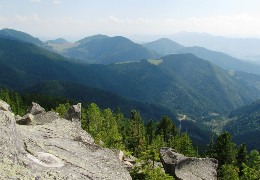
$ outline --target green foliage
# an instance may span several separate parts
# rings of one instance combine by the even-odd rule
[[[130,116],[130,125],[128,139],[128,146],[127,148],[132,152],[134,156],[138,157],[141,152],[145,149],[146,142],[145,141],[145,129],[144,124],[142,120],[140,115],[134,110],[132,110]]]
[[[158,122],[156,126],[157,126],[156,134],[159,135],[157,134],[162,134],[164,138],[164,140],[166,143],[170,143],[169,142],[171,138],[176,136],[178,133],[178,129],[176,127],[175,123],[173,123],[171,119],[166,116],[165,116],[161,119],[162,120]]]
[[[244,142],[246,142],[247,147],[250,151],[254,149],[260,151],[260,143],[259,139],[260,135],[260,100],[259,100],[240,108],[234,111],[229,114],[229,118],[233,118],[234,120],[225,125],[224,130],[230,132],[230,133],[233,137],[234,142],[238,144],[240,144]]]
[[[164,173],[161,168],[157,167],[155,167],[155,162],[160,160],[159,157],[158,150],[155,146],[155,144],[152,144],[147,147],[146,151],[143,151],[140,155],[139,159],[136,160],[136,164],[130,173],[133,179],[142,179],[151,180],[149,179],[156,180],[158,179],[163,180],[170,180],[174,179],[174,178]]]
[[[224,166],[223,164],[218,172],[218,179],[223,180],[239,180],[238,169],[232,165],[228,164],[225,164]]]
[[[153,140],[155,137],[155,124],[153,120],[150,120],[147,125],[146,128],[146,132],[147,142],[149,146],[153,141]]]
[[[223,133],[219,135],[216,139],[215,147],[215,151],[216,159],[217,159],[220,166],[225,164],[230,165],[234,162],[234,148],[235,144],[231,142],[232,138],[232,136],[227,132],[223,132]]]
[[[208,157],[216,157],[215,151],[214,147],[215,149],[214,145],[215,147],[214,138],[213,140],[214,136],[212,133],[210,136],[210,144],[206,145],[205,156]]]
[[[258,151],[257,150],[252,150],[248,156],[248,160],[247,163],[242,163],[242,174],[241,179],[249,179],[256,180],[260,179],[260,156]]]
[[[52,109],[52,111],[57,112],[58,112],[61,118],[63,118],[71,105],[68,103],[64,104],[59,104],[59,106],[54,109]]]
[[[1,89],[0,87],[0,99],[1,99],[9,104],[11,108],[14,113],[14,114],[19,115],[24,115],[27,107],[25,106],[24,105],[22,101],[21,97],[17,92],[13,91],[9,91],[6,85],[5,87],[4,85],[4,89]]]
[[[237,161],[237,165],[240,170],[240,176],[242,173],[243,169],[242,164],[244,164],[242,163],[247,164],[248,155],[245,143],[244,143],[240,145],[237,150],[236,161]]]

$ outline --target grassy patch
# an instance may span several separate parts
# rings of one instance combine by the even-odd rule
[[[163,62],[163,59],[161,59],[155,60],[151,59],[147,61],[151,63],[151,64],[158,65]]]

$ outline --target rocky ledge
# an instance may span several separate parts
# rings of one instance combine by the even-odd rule
[[[0,100],[0,179],[88,179],[131,179],[129,174],[113,151],[95,144],[93,138],[80,127],[80,104],[71,107],[66,114],[66,119],[60,118],[57,113],[51,112],[47,112],[39,105],[33,102],[32,106],[24,117],[15,117],[11,110],[9,105]]]
[[[160,158],[166,173],[167,173],[179,180],[216,180],[217,178],[217,172],[216,172],[218,164],[217,160],[212,158],[202,158],[190,157],[186,157],[178,153],[177,152],[176,150],[169,148],[165,147],[167,148],[161,148],[159,154],[160,154]]]

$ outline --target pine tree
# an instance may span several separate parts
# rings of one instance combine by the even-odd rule
[[[237,166],[239,167],[240,171],[239,175],[240,175],[241,177],[243,168],[242,166],[243,162],[245,164],[247,164],[247,159],[248,159],[247,155],[248,156],[246,147],[245,143],[244,143],[240,145],[237,150],[236,161],[237,159]]]
[[[145,149],[145,130],[144,125],[142,121],[141,116],[134,110],[131,111],[130,120],[130,133],[128,137],[128,148],[137,158],[141,152]]]
[[[7,86],[4,86],[3,92],[2,95],[2,100],[6,102],[7,104],[11,104],[11,100],[9,94],[9,92]]]
[[[103,115],[102,117],[101,111],[98,106],[94,103],[91,103],[88,108],[86,113],[88,122],[87,121],[89,128],[89,132],[93,137],[96,140],[97,144],[101,138],[100,132],[102,129]]]
[[[206,147],[206,149],[205,153],[206,157],[215,157],[215,151],[214,147],[215,145],[214,140],[214,136],[212,133],[210,136],[211,141],[210,139],[210,145],[209,143]]]
[[[172,120],[166,116],[163,116],[161,120],[158,122],[156,126],[157,126],[156,134],[159,135],[157,134],[162,134],[164,138],[164,141],[168,143],[169,143],[169,142],[173,135],[172,132],[173,134],[172,130],[173,130]]]
[[[146,130],[147,141],[148,145],[151,145],[153,141],[153,140],[155,137],[155,124],[153,120],[150,120],[147,125]]]
[[[223,132],[223,133],[219,135],[216,139],[215,148],[215,157],[218,161],[220,166],[224,164],[232,164],[234,160],[234,146],[236,145],[231,142],[232,138],[232,136],[227,132]]]
[[[118,126],[116,121],[116,117],[114,117],[113,113],[110,109],[106,109],[105,111],[104,109],[104,120],[102,124],[102,130],[101,135],[102,133],[102,139],[100,140],[104,141],[106,147],[110,148],[123,149],[122,141],[122,137],[118,130]]]

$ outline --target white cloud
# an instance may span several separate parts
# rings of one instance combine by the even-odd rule
[[[60,4],[62,2],[59,0],[53,0],[53,3],[56,4]]]
[[[32,2],[41,2],[41,0],[29,0]]]
[[[40,20],[39,16],[37,14],[33,14],[30,16],[26,16],[16,15],[16,19],[21,22],[24,23],[35,22]]]

